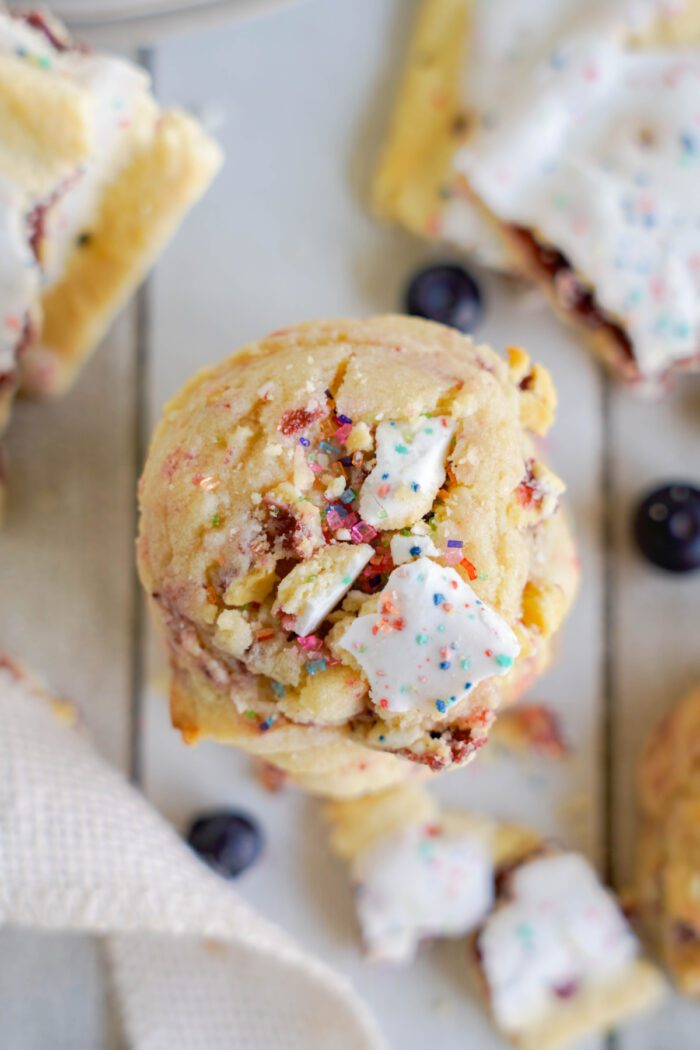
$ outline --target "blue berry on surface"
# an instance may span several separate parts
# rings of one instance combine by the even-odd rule
[[[222,810],[202,814],[194,819],[186,835],[187,842],[198,855],[221,875],[228,878],[234,878],[253,865],[261,854],[264,841],[261,829],[252,817],[237,811]]]
[[[453,327],[464,333],[470,333],[478,326],[483,314],[483,302],[480,289],[473,277],[461,266],[453,264],[439,264],[422,269],[412,278],[406,293],[406,312],[411,315],[421,317]]]
[[[643,555],[653,564],[670,572],[682,573],[697,570],[700,566],[700,489],[684,482],[674,482],[649,492],[638,505],[634,521],[634,532],[637,543]]]

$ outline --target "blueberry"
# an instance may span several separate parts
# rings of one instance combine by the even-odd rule
[[[474,278],[462,267],[452,264],[442,264],[426,268],[418,272],[411,281],[406,292],[406,310],[408,314],[425,318],[453,327],[464,333],[472,332],[479,324],[483,311],[481,292]]]
[[[261,829],[253,818],[241,812],[229,810],[221,810],[202,814],[193,820],[186,837],[188,843],[198,855],[224,877],[234,878],[255,863],[261,853],[264,841]]]
[[[634,519],[634,532],[639,548],[650,562],[668,571],[675,572],[686,572],[700,569],[700,489],[685,482],[674,482],[652,491],[645,496],[639,505]]]

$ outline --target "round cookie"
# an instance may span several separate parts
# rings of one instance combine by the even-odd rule
[[[697,685],[653,728],[639,761],[638,782],[640,822],[636,878],[637,904],[644,929],[680,991],[689,997],[700,998],[700,911],[699,896],[700,872],[700,689]]]
[[[567,524],[556,508],[564,485],[539,460],[531,435],[545,433],[554,418],[555,395],[549,376],[518,349],[510,349],[508,362],[452,330],[420,320],[389,316],[362,321],[320,321],[282,330],[194,377],[168,406],[154,436],[141,484],[140,575],[168,642],[173,673],[171,704],[173,721],[188,741],[208,736],[264,756],[311,792],[338,797],[359,796],[419,774],[465,763],[485,741],[502,693],[511,698],[547,661],[551,641],[572,599],[578,572]]]

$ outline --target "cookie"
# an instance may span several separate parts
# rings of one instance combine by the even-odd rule
[[[640,823],[637,886],[637,902],[644,929],[680,991],[690,997],[700,996],[700,784],[700,764],[698,748],[700,737],[700,689],[695,688],[654,728],[640,760],[639,777]]]
[[[74,43],[63,26],[46,13],[0,13],[0,341],[0,431],[6,425],[14,395],[20,383],[28,394],[51,395],[65,391],[129,294],[133,291],[183,216],[208,185],[220,164],[219,150],[192,119],[176,111],[161,111],[151,95],[147,74],[125,60],[88,51]]]
[[[507,864],[532,849],[537,839],[524,828],[500,823],[484,815],[441,810],[435,800],[418,784],[408,784],[358,800],[333,802],[326,807],[331,848],[349,864],[356,902],[356,908],[366,953],[372,961],[398,965],[410,962],[421,942],[427,939],[463,937],[480,923],[494,904],[496,866]]]
[[[379,213],[478,253],[485,262],[541,282],[557,310],[583,332],[601,359],[623,378],[646,389],[656,390],[678,371],[700,365],[693,310],[696,248],[674,230],[694,228],[691,159],[693,57],[645,52],[642,46],[697,41],[700,28],[700,5],[694,0],[673,7],[645,0],[608,4],[602,14],[579,0],[554,5],[458,0],[428,0],[421,12],[389,141],[376,181],[375,200]],[[673,236],[677,261],[667,273],[663,246]]]
[[[140,575],[169,646],[173,673],[172,720],[188,741],[209,736],[261,755],[311,791],[341,798],[380,790],[408,777],[463,764],[484,744],[503,691],[512,697],[547,659],[551,642],[573,598],[578,572],[568,527],[557,506],[564,485],[540,462],[531,435],[545,432],[553,420],[555,394],[547,373],[513,347],[508,362],[455,331],[416,319],[386,317],[363,321],[324,321],[282,330],[194,377],[167,407],[153,440],[141,484]]]
[[[555,1050],[602,1031],[655,1004],[663,995],[664,983],[658,971],[640,955],[640,947],[613,895],[601,885],[591,865],[580,855],[544,846],[499,873],[497,903],[474,936],[474,959],[479,982],[495,1024],[513,1044],[526,1050]]]

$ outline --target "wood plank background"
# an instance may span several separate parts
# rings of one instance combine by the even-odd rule
[[[241,804],[259,816],[269,836],[266,857],[239,885],[250,900],[349,975],[377,1012],[394,1047],[411,1050],[439,1037],[442,1046],[495,1050],[500,1046],[466,988],[462,944],[433,945],[408,974],[369,970],[359,959],[346,874],[327,854],[317,807],[292,792],[270,797],[257,786],[243,757],[212,745],[186,750],[168,727],[161,650],[146,629],[133,569],[135,488],[144,442],[164,400],[198,367],[283,324],[319,315],[366,314],[399,309],[405,278],[435,252],[405,234],[376,224],[365,209],[369,177],[382,137],[415,3],[411,0],[310,0],[273,17],[163,42],[151,54],[160,98],[192,108],[215,129],[228,155],[227,167],[67,399],[51,406],[19,405],[10,435],[12,470],[9,519],[0,537],[0,643],[44,673],[56,689],[77,701],[102,753],[139,781],[150,798],[179,826],[200,807],[225,803]],[[517,340],[551,368],[561,394],[559,422],[548,444],[552,462],[569,484],[568,503],[581,547],[584,580],[578,604],[562,638],[557,665],[534,692],[558,710],[573,749],[569,762],[533,764],[495,752],[438,784],[442,797],[527,821],[585,851],[620,885],[631,876],[634,853],[634,764],[645,735],[661,712],[699,675],[700,580],[667,578],[644,565],[629,546],[629,517],[638,492],[654,480],[699,474],[700,383],[690,380],[663,406],[639,403],[605,379],[578,344],[531,295],[497,279],[483,277],[488,313],[479,334],[499,348]],[[68,937],[39,938],[7,930],[0,937],[0,1046],[5,1050],[110,1050],[120,1042],[94,945]],[[697,1045],[694,1007],[674,999],[657,1014],[587,1048],[615,1045],[621,1050],[690,1050]]]

